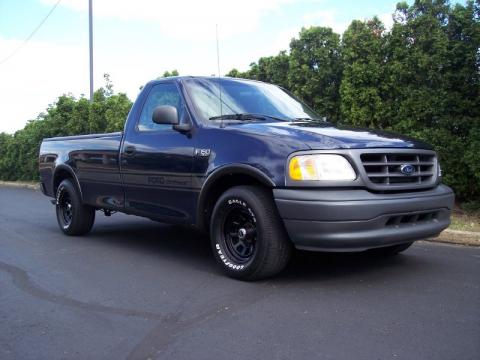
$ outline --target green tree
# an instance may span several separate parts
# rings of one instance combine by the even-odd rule
[[[398,4],[394,17],[394,24],[389,39],[388,69],[391,80],[389,91],[390,95],[388,106],[389,110],[388,115],[397,130],[405,132],[426,127],[436,126],[440,120],[439,115],[445,113],[446,105],[445,101],[446,93],[444,85],[444,77],[445,67],[448,62],[448,38],[444,28],[448,14],[448,8],[446,1],[416,0],[413,5],[409,6],[404,2]]]
[[[383,128],[389,125],[385,112],[385,101],[387,97],[385,66],[386,62],[385,37],[385,29],[383,23],[375,16],[372,20],[364,21],[353,21],[343,35],[342,51],[344,67],[342,80],[340,88],[342,120],[357,126]]]
[[[285,88],[289,88],[289,82],[288,77],[290,65],[290,57],[285,51],[281,51],[278,55],[274,56],[260,58],[257,63],[250,63],[250,69],[245,73],[235,72],[236,77],[242,77],[272,83],[281,86]]]
[[[93,103],[83,97],[77,99],[69,94],[61,95],[54,104],[49,105],[45,113],[41,113],[35,120],[30,120],[24,128],[12,135],[0,133],[0,151],[3,155],[0,159],[0,180],[29,180],[38,179],[38,156],[40,144],[43,139],[49,137],[112,131],[121,131],[132,104],[125,94],[114,94],[113,89],[108,77],[106,77],[106,87],[98,89],[94,94]]]
[[[226,75],[227,77],[240,78],[246,78],[246,74],[234,68],[235,69],[230,70]]]
[[[108,97],[105,104],[106,109],[105,111],[105,115],[107,126],[105,131],[109,132],[122,131],[127,117],[132,105],[132,103],[125,93],[120,93],[116,95]]]
[[[341,53],[340,36],[332,31],[332,29],[323,27],[312,27],[307,29],[303,28],[300,33],[298,39],[293,39],[290,44],[289,81],[290,89],[298,96],[314,107],[314,109],[322,115],[327,117],[330,121],[336,122],[340,116],[340,100],[339,91],[342,75],[342,62]]]
[[[468,1],[465,6],[457,4],[451,9],[446,28],[447,35],[449,40],[447,48],[449,62],[445,66],[445,89],[447,96],[445,100],[447,112],[443,126],[448,129],[452,137],[457,137],[462,143],[463,156],[460,165],[468,168],[468,172],[463,170],[463,176],[469,178],[464,181],[460,179],[452,180],[458,176],[456,172],[448,175],[456,189],[460,189],[460,195],[466,194],[470,197],[480,197],[480,180],[480,50],[480,2]],[[443,154],[447,161],[452,162],[450,156]]]
[[[157,79],[170,77],[179,76],[179,73],[176,69],[171,71],[165,71],[162,76],[158,77]]]
[[[105,85],[105,92],[107,97],[114,95],[113,84],[110,79],[110,75],[107,73],[106,73],[102,76],[104,77]]]
[[[2,132],[0,135],[0,152],[3,156],[0,156],[0,174],[2,180],[14,180],[14,170],[15,168],[11,166],[10,161],[9,153],[9,149],[13,140],[13,136],[9,134]]]
[[[480,162],[478,142],[476,138],[480,126],[479,107],[479,60],[478,51],[480,44],[478,14],[478,6],[469,1],[465,6],[457,4],[453,9],[446,1],[417,0],[410,7],[405,3],[398,3],[394,18],[395,22],[389,37],[388,71],[390,80],[387,116],[392,123],[392,129],[399,132],[406,133],[424,140],[434,145],[440,155],[444,170],[444,181],[456,189],[457,197],[461,199],[476,198],[480,196],[478,163]]]

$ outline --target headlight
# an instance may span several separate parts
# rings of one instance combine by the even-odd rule
[[[291,158],[289,164],[289,175],[291,179],[296,181],[303,180],[336,181],[347,181],[356,179],[356,174],[352,167],[345,157],[333,154],[313,154],[311,155],[299,155]]]

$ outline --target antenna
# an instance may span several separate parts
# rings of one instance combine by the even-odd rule
[[[220,122],[220,127],[224,129],[223,112],[222,91],[222,90],[220,82],[220,60],[219,47],[218,28],[218,24],[216,24],[216,40],[217,60],[218,80],[219,95],[221,123]]]

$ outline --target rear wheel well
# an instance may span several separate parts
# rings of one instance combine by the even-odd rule
[[[63,180],[68,179],[72,180],[73,186],[77,186],[73,175],[67,170],[63,169],[60,169],[55,172],[53,183],[53,188],[54,196],[56,196],[57,191],[58,187]]]
[[[253,176],[247,174],[237,173],[230,173],[222,176],[214,181],[210,186],[201,204],[199,224],[202,230],[209,232],[209,227],[210,219],[215,205],[220,196],[227,190],[235,186],[250,185],[262,187],[268,189],[272,188]]]

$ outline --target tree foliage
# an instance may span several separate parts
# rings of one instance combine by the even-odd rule
[[[290,66],[290,58],[285,51],[281,51],[277,56],[263,57],[259,59],[258,63],[251,63],[249,71],[241,72],[236,69],[233,69],[226,75],[231,77],[252,79],[276,84],[283,87],[287,88],[289,83],[288,77]]]
[[[157,78],[157,79],[170,77],[179,76],[179,72],[175,69],[171,71],[165,71],[162,76]]]
[[[29,121],[25,127],[12,135],[0,132],[0,152],[2,156],[0,160],[0,180],[31,180],[38,179],[38,156],[40,144],[43,138],[58,136],[121,131],[132,103],[124,93],[115,94],[108,75],[105,75],[106,85],[96,91],[92,102],[83,97],[77,98],[69,94],[60,96],[55,103],[50,105],[45,112],[40,114],[37,119]]]
[[[388,54],[387,69],[390,82],[387,86],[387,90],[390,95],[385,106],[391,129],[396,131],[409,134],[433,144],[439,152],[444,170],[445,181],[456,189],[458,197],[466,199],[480,197],[480,185],[478,134],[480,123],[480,71],[479,52],[480,42],[479,3],[468,2],[465,6],[457,4],[451,7],[446,0],[426,1],[417,1],[412,6],[402,3],[398,3],[394,18],[394,24],[390,33],[386,36],[388,44]]]
[[[293,39],[290,44],[290,71],[288,75],[290,88],[294,94],[298,96],[313,106],[316,111],[322,115],[328,116],[330,120],[335,122],[339,119],[340,107],[340,102],[339,89],[341,81],[343,64],[341,56],[340,41],[340,35],[333,32],[330,28],[318,27],[312,27],[308,29],[303,28],[300,33],[298,39]]]
[[[343,117],[348,120],[350,124],[357,126],[381,128],[388,127],[385,104],[388,99],[388,76],[386,64],[386,42],[384,34],[385,28],[379,19],[375,17],[368,21],[353,21],[343,35],[342,52],[344,65],[343,76],[340,88],[341,106],[341,112]]]

